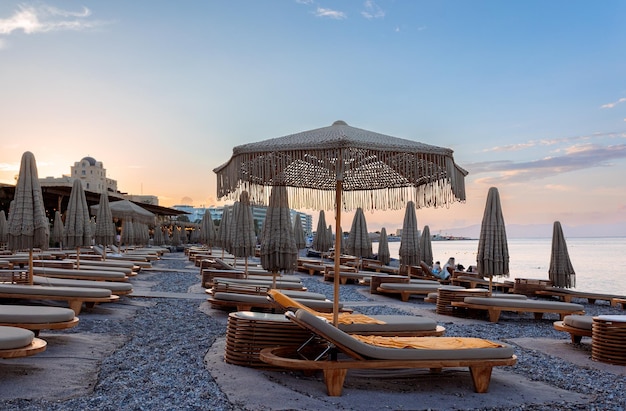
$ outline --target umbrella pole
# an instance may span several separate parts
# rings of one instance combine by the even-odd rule
[[[489,280],[489,290],[488,294],[490,298],[492,295],[492,285],[493,277],[494,276],[490,275]]]
[[[28,279],[29,285],[33,285],[33,250],[31,247],[29,250],[29,270]]]
[[[248,256],[246,256],[245,259],[245,272],[246,280],[248,277]]]
[[[76,256],[77,262],[77,269],[80,269],[80,246],[77,246],[76,252],[77,254],[77,258]]]
[[[333,279],[334,285],[333,310],[333,324],[336,328],[338,325],[339,301],[340,271],[340,254],[338,251],[340,247],[340,239],[339,235],[335,235],[335,242],[334,265],[334,275]],[[336,208],[335,212],[336,216],[336,225],[335,232],[339,233],[341,229],[340,227],[341,223],[341,208],[342,186],[342,180],[338,177],[336,183]]]

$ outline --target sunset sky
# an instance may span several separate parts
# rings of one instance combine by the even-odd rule
[[[208,1],[0,1],[0,182],[14,184],[23,151],[35,153],[40,177],[68,175],[73,163],[88,155],[103,163],[109,178],[116,179],[121,192],[157,195],[161,205],[188,204],[198,207],[216,205],[216,178],[212,170],[229,159],[234,146],[330,125],[338,119],[358,128],[454,149],[456,162],[467,170],[467,202],[442,209],[418,209],[418,225],[429,224],[432,234],[480,223],[489,186],[499,187],[506,224],[549,224],[558,219],[564,226],[605,227],[611,234],[626,235],[626,4],[623,0],[591,1],[417,1],[389,0],[367,1],[252,0]],[[385,226],[390,233],[401,227],[404,211],[366,213],[370,232]],[[351,214],[343,217],[343,229],[349,230]],[[303,210],[317,217],[318,210]]]

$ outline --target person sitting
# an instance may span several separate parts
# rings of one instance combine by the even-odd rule
[[[449,266],[450,268],[453,272],[456,266],[455,259],[454,257],[450,257],[449,259],[443,267],[442,270],[442,274],[441,278],[445,280],[449,279],[451,275],[450,271],[448,270]]]
[[[440,276],[438,275],[440,274],[442,269],[440,263],[440,261],[436,261],[433,265],[431,269],[432,274],[436,276]]]

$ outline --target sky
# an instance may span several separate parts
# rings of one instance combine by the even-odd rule
[[[620,1],[414,1],[388,0],[366,1],[261,0],[199,1],[4,1],[0,3],[0,182],[14,184],[23,151],[35,153],[40,177],[69,175],[71,165],[88,155],[102,162],[109,178],[117,180],[119,189],[130,194],[158,195],[160,205],[188,204],[197,207],[218,205],[214,168],[229,160],[234,146],[331,125],[334,121],[396,137],[452,148],[457,163],[470,172],[466,179],[467,201],[445,208],[417,210],[418,225],[429,225],[432,234],[480,224],[489,187],[498,187],[507,225],[550,225],[557,220],[580,233],[626,235],[626,24],[626,2]],[[402,226],[404,210],[366,213],[370,232],[385,227],[390,234]],[[344,213],[341,226],[348,231],[352,213]],[[302,210],[316,217],[319,210]]]

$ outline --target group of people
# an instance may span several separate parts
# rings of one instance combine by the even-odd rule
[[[449,266],[453,271],[464,271],[464,267],[461,264],[457,265],[454,257],[450,257],[443,267],[440,265],[440,261],[436,261],[433,265],[431,269],[432,274],[436,276],[436,277],[440,279],[445,280],[449,279],[451,275],[450,271],[448,270]]]

